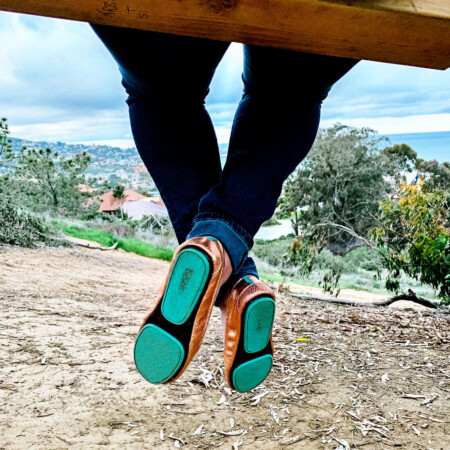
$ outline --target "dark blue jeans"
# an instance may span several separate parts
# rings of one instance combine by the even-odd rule
[[[247,253],[253,244],[253,238],[263,222],[272,217],[284,181],[308,153],[314,141],[318,128],[322,101],[326,98],[333,84],[356,64],[357,60],[311,54],[244,44],[243,94],[234,118],[226,163],[221,169],[218,145],[211,119],[205,108],[205,100],[216,68],[229,46],[228,42],[145,31],[94,25],[93,29],[106,46],[118,64],[127,93],[131,126],[136,146],[156,185],[166,206],[179,242],[195,236],[213,236],[219,239],[226,247],[233,265],[234,275],[230,281],[247,274],[257,275],[256,267]]]

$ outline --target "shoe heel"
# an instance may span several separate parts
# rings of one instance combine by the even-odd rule
[[[176,339],[168,333],[155,325],[150,324],[143,327],[136,340],[134,350],[134,358],[136,367],[142,377],[151,383],[158,384],[163,383],[171,378],[179,368],[183,361],[185,353],[182,344]]]
[[[246,392],[251,390],[263,382],[271,370],[273,363],[273,359],[271,355],[265,355],[240,365],[234,371],[232,376],[234,388],[239,392]]]

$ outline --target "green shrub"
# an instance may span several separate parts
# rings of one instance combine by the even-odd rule
[[[284,237],[277,239],[268,241],[258,240],[255,241],[255,244],[252,250],[255,256],[271,265],[276,266],[285,265],[285,256],[287,253],[289,248],[292,246],[293,238]]]
[[[369,271],[377,271],[382,263],[382,259],[380,255],[374,250],[368,247],[359,247],[347,253],[343,258],[344,262],[344,273],[350,273],[357,272],[359,268]]]
[[[372,230],[371,235],[383,257],[383,265],[387,270],[386,288],[397,293],[400,288],[400,278],[402,273],[432,287],[438,291],[439,297],[450,305],[450,192],[438,190],[432,191],[425,188],[423,176],[418,184],[403,184],[399,194],[398,202],[388,199],[380,203],[379,226]]]
[[[39,243],[51,241],[51,233],[49,227],[45,224],[43,220],[28,213],[22,210],[7,196],[1,195],[0,198],[0,243],[28,247],[32,247]]]

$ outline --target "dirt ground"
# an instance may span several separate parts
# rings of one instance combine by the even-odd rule
[[[279,294],[274,339],[276,350],[274,370],[264,384],[247,394],[231,392],[224,382],[222,367],[222,333],[219,316],[215,310],[202,350],[178,382],[164,386],[150,385],[137,374],[132,359],[133,343],[141,320],[154,297],[168,267],[167,263],[121,252],[70,248],[28,250],[12,248],[0,251],[0,448],[12,449],[41,448],[175,448],[339,449],[362,448],[450,449],[450,316],[427,310],[414,310],[359,308],[297,300]]]

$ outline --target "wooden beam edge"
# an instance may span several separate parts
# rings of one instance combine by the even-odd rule
[[[393,52],[386,42],[374,42],[373,37],[364,42],[362,38],[356,44],[350,39],[328,37],[326,43],[332,42],[334,51],[330,52],[327,45],[313,38],[314,32],[295,29],[273,29],[273,23],[268,34],[266,23],[271,17],[264,17],[264,10],[261,14],[263,20],[261,25],[242,24],[235,17],[258,11],[258,6],[247,3],[216,14],[198,15],[208,11],[209,0],[206,9],[197,6],[181,15],[176,5],[171,7],[174,11],[169,14],[142,9],[140,13],[147,20],[139,20],[135,17],[129,18],[123,14],[113,17],[99,13],[93,13],[100,2],[92,2],[86,6],[91,9],[78,9],[66,11],[62,1],[57,3],[47,1],[45,15],[52,17],[140,29],[149,29],[159,32],[260,45],[346,57],[445,70],[450,66],[450,20],[428,16],[414,17],[412,22],[421,28],[419,35],[435,44],[438,28],[442,38],[440,45],[428,48],[421,42],[415,43],[423,47],[405,45],[401,51]],[[366,10],[363,23],[358,26],[363,29],[364,22],[374,28],[373,21],[380,25],[380,30],[394,30],[395,25],[400,26],[400,31],[411,34],[411,14],[394,11]],[[308,5],[317,15],[317,7],[326,12],[332,12],[340,16],[358,17],[358,12],[351,6],[326,2],[324,7],[321,2],[309,1]],[[29,1],[14,0],[14,7],[10,6],[12,0],[0,0],[0,9],[35,15],[41,15]],[[144,8],[149,8],[149,4],[130,0],[130,4],[139,3]],[[283,13],[273,18],[282,22]],[[281,12],[287,2],[280,1]],[[400,42],[396,45],[401,48]]]

